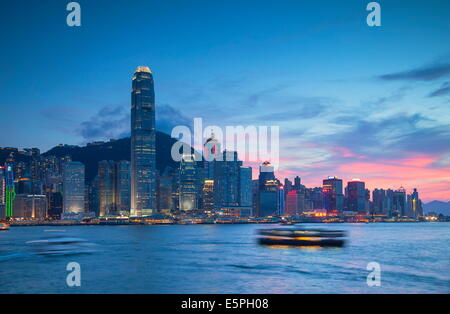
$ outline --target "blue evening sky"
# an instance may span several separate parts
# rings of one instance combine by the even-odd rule
[[[193,117],[202,117],[206,124],[229,125],[280,125],[284,170],[302,174],[316,184],[324,174],[359,161],[382,164],[387,160],[411,160],[431,158],[429,164],[419,166],[446,174],[433,184],[442,184],[450,175],[449,127],[450,123],[450,2],[446,0],[415,1],[395,0],[378,1],[382,9],[382,26],[370,28],[366,23],[368,0],[295,0],[291,1],[253,0],[129,0],[125,1],[81,0],[81,27],[67,27],[67,1],[16,0],[0,5],[0,126],[0,146],[39,147],[44,151],[60,143],[79,144],[122,136],[128,134],[131,78],[136,65],[149,65],[154,73],[159,129],[170,133],[171,126],[191,123]]]

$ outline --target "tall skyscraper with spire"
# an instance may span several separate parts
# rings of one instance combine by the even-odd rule
[[[131,216],[145,216],[154,214],[156,210],[156,140],[155,117],[155,97],[153,76],[149,67],[143,66],[139,66],[136,70],[133,77],[132,86],[131,115]]]

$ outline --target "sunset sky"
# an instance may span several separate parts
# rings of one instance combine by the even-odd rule
[[[448,0],[408,1],[400,0],[378,1],[382,9],[382,27],[370,28],[366,23],[368,0],[311,1],[234,0],[152,1],[78,1],[82,9],[82,26],[71,28],[66,25],[66,1],[19,1],[2,4],[0,12],[0,104],[2,108],[0,146],[39,147],[44,151],[60,143],[77,144],[129,135],[130,80],[137,65],[150,65],[155,79],[158,129],[169,133],[174,125],[191,125],[193,117],[203,117],[205,125],[275,125],[280,127],[281,165],[279,178],[299,176],[308,187],[321,186],[323,178],[335,175],[347,181],[355,177],[365,181],[368,188],[418,188],[422,199],[450,201],[450,4]]]

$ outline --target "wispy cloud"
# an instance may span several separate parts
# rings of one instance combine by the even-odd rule
[[[173,128],[180,125],[191,127],[193,120],[183,114],[180,110],[173,107],[167,104],[162,105],[157,105],[156,114],[156,126],[157,130],[165,133],[170,135]]]
[[[421,114],[404,114],[397,114],[378,120],[370,120],[364,119],[358,120],[350,130],[337,135],[329,141],[338,145],[347,147],[354,151],[364,155],[378,156],[382,155],[394,158],[398,158],[400,154],[404,155],[413,152],[428,152],[441,153],[449,150],[448,143],[450,136],[450,125],[441,125]]]
[[[434,97],[450,95],[450,82],[446,82],[442,84],[441,87],[435,90],[428,95],[428,97]]]
[[[80,123],[75,129],[75,133],[83,138],[84,141],[105,140],[125,137],[130,135],[130,115],[129,108],[125,106],[107,106],[102,108],[94,115],[87,120]],[[192,120],[183,115],[181,111],[167,104],[156,106],[156,129],[170,135],[172,128],[178,125],[184,125],[189,126],[192,124]]]
[[[86,141],[99,140],[103,140],[115,138],[120,138],[129,135],[130,125],[130,114],[124,106],[111,107],[107,106],[102,108],[93,116],[89,119],[80,123],[79,127],[74,130],[79,135]]]
[[[433,64],[411,69],[405,71],[395,72],[378,76],[378,79],[389,81],[397,81],[401,80],[408,81],[431,81],[446,77],[450,75],[450,65],[449,61],[444,63],[439,63]]]

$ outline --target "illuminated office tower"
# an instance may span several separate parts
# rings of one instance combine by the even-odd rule
[[[402,187],[398,188],[400,189],[394,191],[393,194],[393,204],[392,209],[391,216],[407,216],[406,209],[406,190]]]
[[[423,210],[422,201],[420,200],[418,192],[416,188],[414,188],[414,190],[412,194],[412,206],[413,214],[415,218],[422,216],[423,216]]]
[[[346,191],[347,193],[347,210],[355,212],[364,212],[366,208],[366,196],[365,183],[359,179],[354,179],[348,183]]]
[[[14,174],[13,170],[12,165],[8,164],[6,164],[5,169],[5,217],[8,218],[13,217],[13,206],[15,197],[14,178]]]
[[[372,198],[373,202],[372,203],[372,209],[371,214],[376,215],[383,215],[387,214],[387,202],[386,191],[383,189],[377,189],[377,188],[373,190],[372,194]]]
[[[149,67],[141,66],[136,69],[133,77],[132,86],[131,113],[131,216],[143,216],[152,215],[156,210],[156,140],[155,117],[155,98],[153,77]]]
[[[221,148],[220,144],[216,138],[215,137],[213,132],[210,137],[205,141],[204,146],[204,161],[205,179],[213,180],[214,176],[214,162],[221,159]]]
[[[129,215],[130,209],[130,188],[131,184],[130,177],[130,162],[125,160],[116,162],[116,166],[115,197],[116,210],[119,214],[124,215]]]
[[[213,211],[214,207],[214,180],[206,179],[204,182],[202,190],[202,200],[203,204],[202,209],[205,211],[209,212]]]
[[[419,200],[419,195],[417,190],[415,187],[412,194],[408,194],[407,197],[407,216],[413,218],[417,218],[421,216],[423,216],[422,203],[420,199]]]
[[[1,166],[0,167],[0,204],[5,204],[6,185],[5,174],[5,168]],[[0,213],[0,217],[2,217],[3,213]]]
[[[197,205],[197,185],[196,166],[193,155],[184,155],[180,163],[180,175],[179,180],[180,184],[179,189],[179,209],[183,211],[196,210],[198,206]]]
[[[278,205],[277,203],[278,209],[278,215],[282,216],[283,215],[284,215],[286,208],[286,199],[284,190],[284,186],[280,183],[278,181]],[[304,196],[304,191],[303,194]]]
[[[242,165],[242,161],[239,160],[237,152],[233,151],[224,151],[222,161],[216,161],[214,164],[214,203],[217,210],[232,206],[239,206],[240,192],[239,188],[240,174],[240,169]]]
[[[162,175],[158,176],[157,185],[157,202],[158,206],[157,206],[159,213],[169,213],[174,209],[173,194],[176,187],[174,183],[175,179],[173,175],[175,170],[167,166]]]
[[[14,201],[14,218],[39,218],[41,219],[47,217],[47,208],[48,204],[47,201],[47,197],[44,195],[17,194]]]
[[[298,190],[293,190],[289,192],[288,191],[286,198],[286,209],[284,213],[284,215],[289,216],[297,216],[301,214],[302,214],[303,210],[304,210],[305,194]]]
[[[320,187],[317,187],[313,188],[306,188],[304,189],[305,195],[305,205],[304,209],[305,211],[309,211],[319,209],[323,209],[324,204],[323,199],[323,189]]]
[[[24,148],[26,154],[31,157],[31,159],[28,165],[29,169],[29,174],[31,189],[31,194],[42,194],[42,184],[41,180],[42,176],[42,159],[39,148]]]
[[[80,162],[66,162],[63,166],[63,213],[83,213],[85,205],[85,166]]]
[[[280,214],[280,206],[279,201],[280,199],[279,184],[277,180],[266,180],[263,186],[259,186],[258,201],[257,216],[262,217],[275,216]]]
[[[259,182],[260,186],[265,186],[263,185],[267,182],[265,181],[271,181],[275,180],[274,169],[274,168],[270,162],[266,161],[260,166],[259,171],[260,169],[259,178]]]
[[[116,192],[115,185],[116,174],[115,167],[115,162],[103,160],[98,163],[98,174],[99,212],[99,216],[113,215],[116,213],[115,192]]]
[[[252,168],[250,167],[245,167],[241,166],[240,169],[240,175],[239,186],[240,194],[239,205],[242,206],[247,207],[251,207],[253,203],[252,184],[253,184],[252,177]]]
[[[327,179],[323,180],[323,188],[324,208],[328,213],[333,214],[337,214],[342,212],[344,207],[344,200],[343,191],[342,180],[336,177],[332,176]]]
[[[275,179],[274,168],[270,162],[266,161],[259,167],[258,188],[256,204],[256,215],[262,217],[272,216],[280,214],[280,209],[279,182]]]

